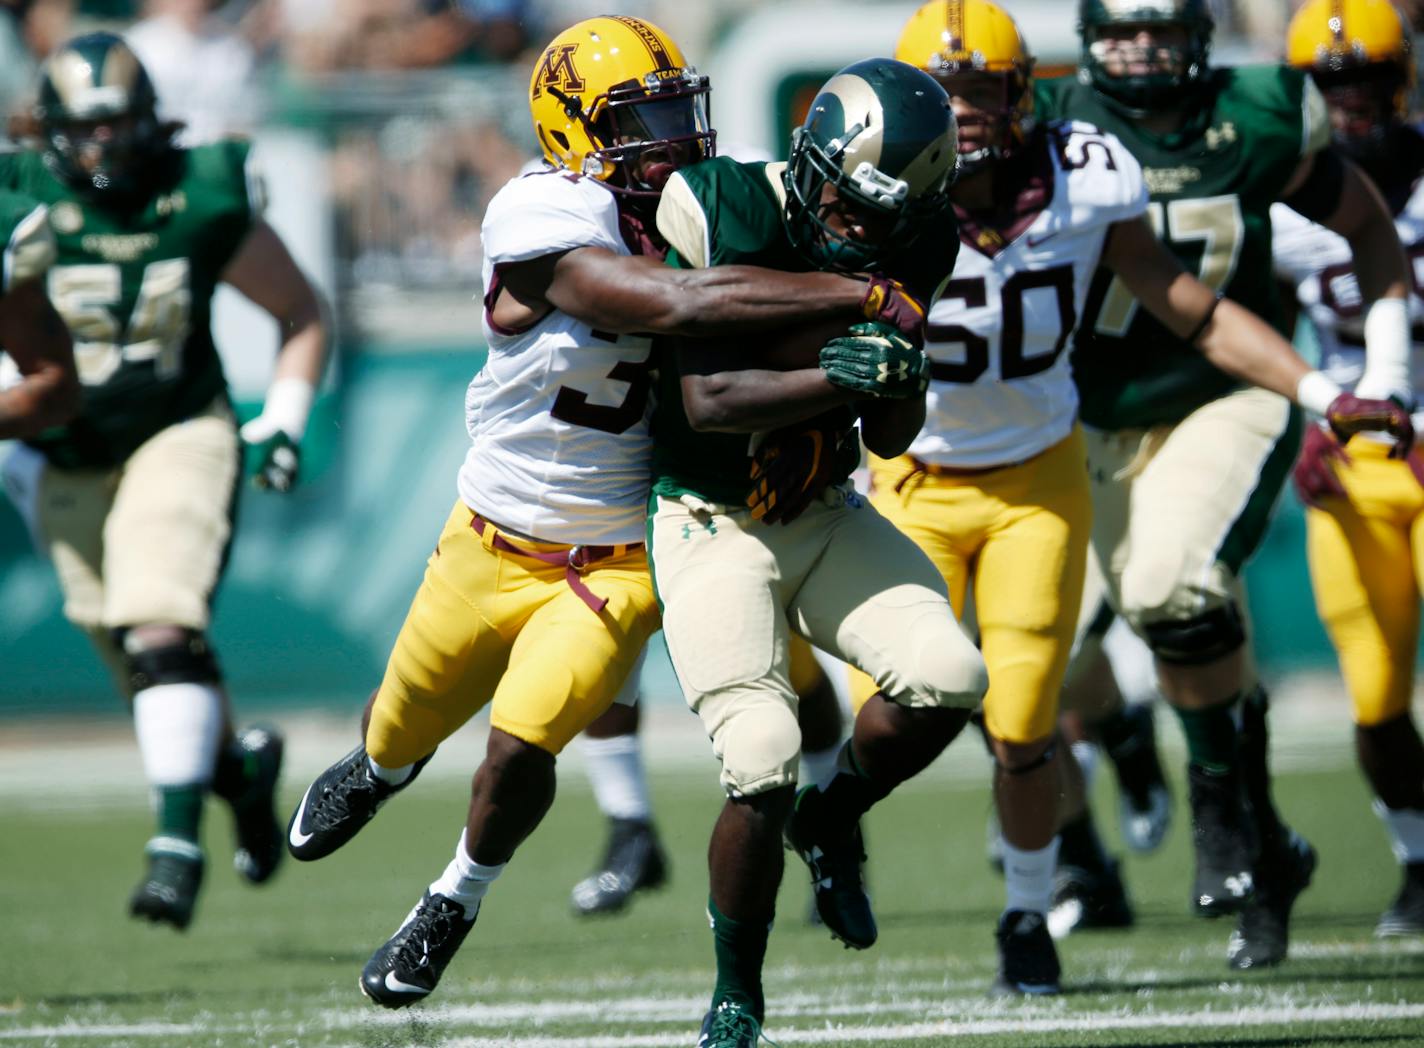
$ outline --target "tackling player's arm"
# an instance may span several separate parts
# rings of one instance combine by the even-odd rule
[[[862,279],[821,272],[793,273],[742,265],[678,269],[646,256],[625,256],[601,247],[588,246],[499,267],[501,292],[490,315],[497,324],[517,331],[527,327],[557,309],[601,331],[699,337],[742,334],[803,322],[830,319],[883,319],[904,330],[918,329],[923,320],[923,309],[897,285],[879,278]]]
[[[705,339],[694,342],[680,341],[675,352],[686,414],[692,430],[715,432],[761,432],[800,422],[856,399],[856,393],[834,384],[821,367],[782,371],[737,367],[746,360],[747,351],[743,341]]]
[[[1376,188],[1356,165],[1333,148],[1307,156],[1282,194],[1282,203],[1343,237],[1349,242],[1361,296],[1368,305],[1365,320],[1366,370],[1356,390],[1361,397],[1394,398],[1408,405],[1413,395],[1410,368],[1412,341],[1407,299],[1411,285],[1409,265],[1388,207]]]
[[[265,222],[257,221],[222,274],[222,279],[272,316],[279,324],[281,340],[274,371],[261,414],[244,425],[241,434],[246,443],[262,447],[262,462],[256,479],[259,485],[287,492],[296,481],[298,466],[297,449],[303,437],[316,390],[324,370],[328,353],[328,339],[319,297],[275,231]]]
[[[68,329],[49,301],[42,280],[34,279],[12,286],[0,300],[0,344],[15,363],[21,376],[20,383],[0,391],[0,439],[32,437],[51,427],[65,423],[75,415],[80,405],[80,388]]]
[[[1144,218],[1114,223],[1104,249],[1102,263],[1122,279],[1133,296],[1175,335],[1199,349],[1214,366],[1241,380],[1282,395],[1325,417],[1342,438],[1362,429],[1382,430],[1394,434],[1405,452],[1414,437],[1407,412],[1390,402],[1359,398],[1345,393],[1323,373],[1311,369],[1276,330],[1250,311],[1228,299],[1219,299],[1213,290],[1183,269],[1179,261],[1162,245]]]

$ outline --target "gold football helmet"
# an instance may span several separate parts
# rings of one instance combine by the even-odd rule
[[[931,0],[916,11],[903,28],[894,52],[897,59],[929,72],[953,97],[956,93],[956,82],[965,77],[996,77],[1002,82],[1002,102],[998,107],[999,141],[972,152],[960,151],[959,162],[962,173],[989,161],[1008,155],[1024,141],[1033,126],[1033,97],[1031,79],[1034,62],[1014,18],[991,0]]]
[[[622,16],[601,16],[585,19],[556,36],[542,52],[534,68],[529,91],[531,117],[547,163],[605,182],[613,190],[640,196],[656,195],[675,168],[713,156],[716,136],[709,123],[709,81],[686,62],[680,49],[661,29],[641,19]]]
[[[1341,82],[1362,82],[1368,73],[1392,86],[1389,102],[1392,114],[1402,120],[1409,112],[1409,97],[1415,77],[1411,37],[1399,11],[1387,0],[1310,0],[1293,16],[1288,30],[1287,61],[1293,66],[1312,72],[1323,89]]]

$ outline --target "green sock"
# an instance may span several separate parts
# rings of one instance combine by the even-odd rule
[[[1190,761],[1215,774],[1226,774],[1238,765],[1237,742],[1237,727],[1234,714],[1238,696],[1233,695],[1230,699],[1209,707],[1197,709],[1175,709],[1185,736]]]
[[[764,1014],[764,995],[761,980],[761,974],[770,932],[770,923],[736,921],[722,915],[709,896],[707,913],[712,925],[717,972],[712,1002],[714,1008],[723,1001],[731,1001],[741,1005],[760,1022]]]
[[[194,844],[198,843],[206,786],[199,784],[185,786],[157,788],[157,831],[159,836],[177,838]]]

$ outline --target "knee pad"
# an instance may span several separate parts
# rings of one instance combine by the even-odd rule
[[[1228,655],[1240,648],[1246,640],[1244,623],[1235,603],[1228,603],[1186,620],[1162,620],[1143,623],[1142,628],[1148,645],[1157,657],[1168,663],[1180,665],[1203,665]]]
[[[795,783],[799,759],[801,736],[799,723],[790,709],[778,703],[767,702],[754,705],[734,713],[723,724],[717,734],[718,751],[722,764],[721,782],[732,796],[751,796]]]
[[[215,655],[202,632],[186,628],[181,630],[182,640],[147,645],[128,628],[113,630],[114,640],[122,651],[131,690],[135,693],[158,685],[186,683],[217,685],[222,681]]]

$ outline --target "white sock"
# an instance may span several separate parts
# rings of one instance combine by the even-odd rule
[[[836,775],[838,768],[838,759],[843,744],[839,742],[829,748],[815,751],[803,750],[801,754],[801,783],[823,787]]]
[[[651,805],[638,735],[634,733],[606,738],[580,737],[579,747],[586,762],[588,775],[599,810],[607,817],[648,822],[651,818]]]
[[[1385,823],[1392,840],[1392,850],[1398,862],[1408,864],[1424,862],[1424,812],[1416,809],[1390,809],[1377,799],[1374,803],[1374,810]]]
[[[412,763],[396,768],[387,768],[377,764],[368,754],[368,765],[373,775],[378,779],[392,786],[398,786],[406,782],[410,775],[414,766]]]
[[[1071,744],[1071,750],[1081,770],[1084,782],[1085,793],[1090,794],[1096,774],[1099,762],[1100,752],[1098,746],[1089,740],[1079,740]]]
[[[136,733],[147,782],[154,787],[183,786],[211,783],[224,724],[223,702],[220,693],[211,685],[191,683],[175,683],[152,686],[137,692],[133,699],[133,713]]]
[[[473,920],[477,914],[482,900],[493,882],[503,872],[506,864],[488,866],[477,863],[469,855],[466,849],[466,834],[462,832],[452,860],[440,877],[429,885],[429,891],[433,894],[440,894],[462,906],[469,920]]]
[[[1018,910],[1046,914],[1050,906],[1060,840],[1056,836],[1048,846],[1035,850],[1023,850],[1002,839],[1006,893],[1006,911]]]

